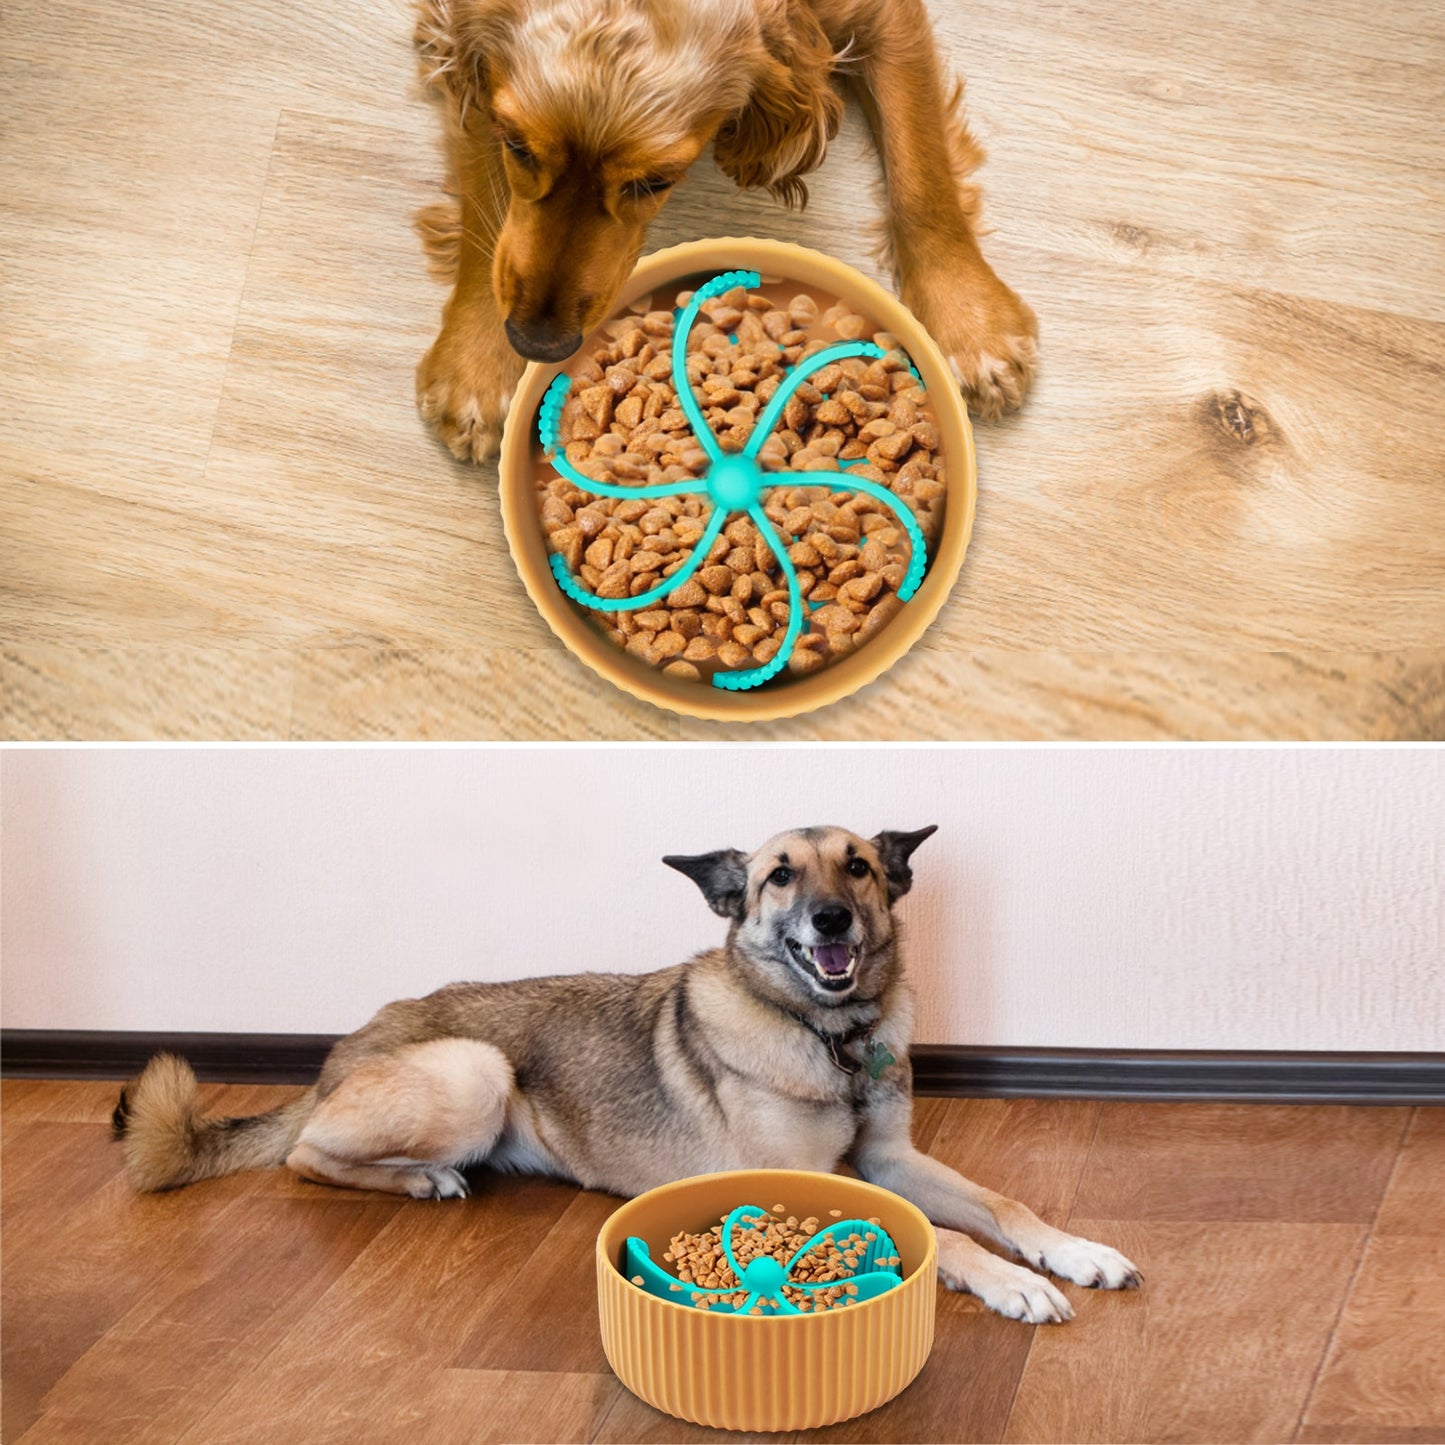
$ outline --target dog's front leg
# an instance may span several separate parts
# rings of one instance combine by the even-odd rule
[[[1009,1248],[1031,1264],[1088,1288],[1136,1288],[1141,1275],[1130,1261],[1112,1248],[1069,1234],[1045,1223],[1024,1205],[982,1187],[913,1147],[909,1135],[911,1110],[905,1094],[881,1094],[872,1102],[851,1158],[863,1178],[898,1193],[921,1209],[937,1228],[940,1276],[949,1287],[975,1294],[998,1313],[1036,1323],[1065,1321],[1074,1315],[1069,1302],[1050,1281],[983,1248],[971,1235],[978,1235]]]
[[[862,54],[857,87],[882,158],[887,186],[887,234],[901,295],[948,357],[971,408],[988,420],[1019,407],[1029,386],[1036,358],[1037,321],[1032,310],[997,276],[982,255],[975,233],[981,198],[968,176],[982,161],[982,151],[968,133],[961,112],[962,86],[946,82],[923,0],[890,0],[878,6],[867,33],[856,36]]]
[[[508,343],[491,282],[492,259],[508,193],[497,142],[483,113],[474,108],[449,115],[449,143],[460,208],[455,233],[443,236],[435,250],[448,253],[455,246],[456,263],[455,282],[438,338],[417,369],[418,406],[457,458],[479,462],[498,453],[505,414],[524,363]],[[433,224],[433,231],[447,231],[446,223]]]

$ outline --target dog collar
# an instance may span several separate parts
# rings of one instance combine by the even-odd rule
[[[885,1067],[897,1061],[886,1047],[871,1039],[863,1061],[857,1060],[844,1051],[847,1045],[870,1033],[878,1021],[878,1016],[856,1024],[842,1033],[834,1034],[820,1029],[804,1016],[789,1008],[782,1007],[782,1011],[809,1030],[825,1045],[831,1061],[836,1068],[850,1076],[857,1075],[866,1065],[871,1078],[877,1079]]]

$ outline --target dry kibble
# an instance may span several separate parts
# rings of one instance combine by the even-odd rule
[[[878,596],[882,586],[882,578],[877,571],[865,573],[843,583],[839,590],[839,598],[856,600],[860,602],[869,602]]]
[[[705,602],[707,594],[701,582],[694,577],[667,596],[666,601],[670,608],[685,609],[701,606]]]
[[[631,576],[630,564],[624,560],[612,564],[603,574],[596,587],[597,595],[606,598],[619,598],[628,596]]]
[[[742,1266],[765,1254],[785,1264],[797,1257],[782,1288],[782,1296],[802,1313],[818,1313],[855,1303],[861,1289],[849,1279],[857,1270],[862,1251],[856,1235],[841,1243],[830,1236],[800,1254],[818,1231],[819,1221],[813,1215],[800,1221],[796,1215],[786,1215],[785,1205],[775,1205],[770,1212],[753,1215],[733,1236],[731,1249]],[[689,1296],[696,1308],[725,1303],[740,1311],[747,1303],[748,1292],[735,1289],[739,1282],[722,1247],[722,1232],[729,1215],[722,1215],[718,1223],[696,1234],[684,1230],[673,1236],[663,1260],[676,1263],[678,1279],[697,1286]],[[778,1301],[766,1297],[748,1308],[751,1315],[779,1311]],[[898,1265],[901,1261],[895,1256],[878,1260],[880,1265]],[[681,1293],[684,1284],[671,1282],[670,1291]]]
[[[894,593],[885,596],[870,611],[861,623],[855,635],[860,645],[875,635],[901,610],[903,605]]]
[[[649,664],[654,664],[659,661],[659,655],[651,640],[651,634],[639,632],[628,638],[625,651]]]
[[[768,522],[796,573],[807,611],[787,667],[796,676],[818,670],[876,637],[903,609],[897,595],[912,562],[908,537],[887,505],[847,486],[855,477],[888,487],[912,509],[931,547],[941,533],[946,484],[938,427],[895,335],[875,329],[848,305],[800,293],[787,299],[770,285],[765,296],[738,288],[707,303],[689,345],[687,376],[713,433],[725,449],[741,449],[792,363],[842,338],[869,337],[887,355],[832,362],[799,386],[758,454],[765,471],[785,470],[793,484],[774,488],[762,498]],[[674,314],[664,292],[605,324],[571,372],[575,386],[561,417],[561,439],[569,463],[587,476],[620,487],[677,484],[702,474],[708,462],[676,394],[669,363]],[[765,665],[777,658],[790,617],[788,585],[768,539],[748,517],[734,514],[711,544],[703,566],[659,601],[635,610],[587,614],[613,643],[668,675],[708,685],[715,670]],[[711,503],[701,494],[606,497],[590,493],[540,460],[535,474],[538,512],[548,546],[583,584],[607,600],[634,598],[685,569],[707,526]]]

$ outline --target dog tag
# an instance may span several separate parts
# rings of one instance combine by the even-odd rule
[[[897,1062],[895,1056],[883,1045],[875,1040],[870,1040],[864,1056],[864,1062],[871,1080],[878,1080],[885,1069]]]

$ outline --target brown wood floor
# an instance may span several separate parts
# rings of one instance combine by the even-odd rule
[[[967,81],[971,122],[985,146],[986,254],[1040,315],[1042,370],[1022,413],[976,430],[981,492],[969,556],[949,602],[915,651],[856,697],[790,722],[755,728],[678,720],[599,682],[551,636],[518,582],[499,520],[495,467],[454,463],[415,413],[412,371],[436,332],[443,295],[428,276],[410,219],[441,194],[440,120],[414,92],[410,0],[8,0],[0,9],[0,257],[0,731],[2,738],[752,738],[1437,738],[1445,736],[1445,406],[1445,258],[1440,237],[1445,9],[1435,0],[1274,0],[1237,15],[1208,0],[1149,5],[930,0],[938,35]],[[879,165],[852,110],[801,215],[734,188],[705,160],[667,204],[648,245],[725,233],[776,236],[821,248],[873,274]]]
[[[161,1197],[130,1194],[105,1127],[114,1085],[12,1081],[3,1087],[3,1435],[4,1441],[195,1441],[683,1441],[723,1435],[681,1424],[639,1403],[608,1372],[596,1328],[591,1242],[616,1200],[546,1181],[484,1177],[470,1202],[421,1203],[308,1186],[281,1170],[234,1176]],[[1445,1425],[1445,1109],[921,1100],[918,1143],[978,1179],[1029,1202],[1048,1220],[1122,1247],[1148,1275],[1141,1292],[1099,1295],[1067,1286],[1079,1314],[1069,1325],[1033,1328],[988,1315],[974,1299],[940,1291],[937,1345],[922,1375],[891,1405],[815,1436],[850,1441],[1441,1441]],[[210,1085],[207,1104],[229,1112],[253,1112],[285,1097],[286,1089]]]

